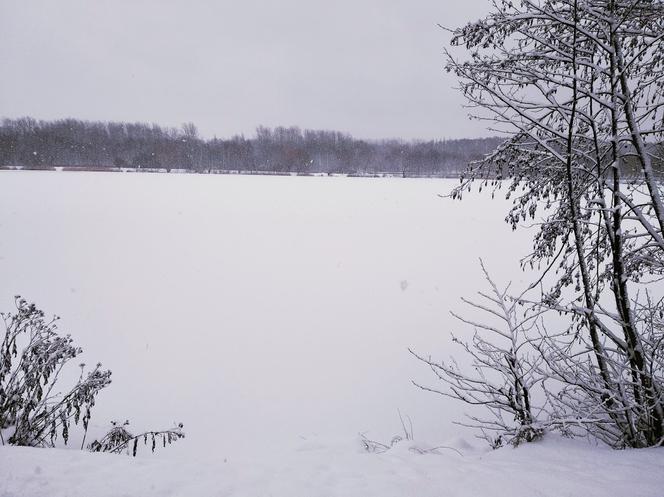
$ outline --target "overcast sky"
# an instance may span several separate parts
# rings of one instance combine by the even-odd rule
[[[256,126],[298,125],[303,128],[332,129],[348,132],[358,137],[452,138],[488,135],[480,123],[468,121],[461,97],[453,88],[454,78],[444,72],[442,52],[450,37],[436,23],[454,27],[481,16],[489,7],[487,0],[93,0],[0,0],[0,117],[32,116],[41,119],[72,117],[94,120],[147,121],[174,127],[192,120],[206,137],[225,137],[241,133],[252,135]]]

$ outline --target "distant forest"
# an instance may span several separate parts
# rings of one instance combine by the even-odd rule
[[[228,139],[202,139],[194,123],[188,123],[179,128],[167,128],[155,124],[108,122],[94,122],[71,119],[40,121],[31,118],[3,119],[0,128],[0,168],[19,167],[37,169],[64,167],[88,169],[134,168],[141,169],[189,170],[195,172],[236,171],[269,172],[364,174],[391,173],[406,176],[435,176],[454,177],[463,172],[469,161],[479,159],[494,149],[502,140],[495,138],[418,141],[388,140],[363,140],[335,131],[303,130],[296,127],[258,128],[254,137],[235,136]]]

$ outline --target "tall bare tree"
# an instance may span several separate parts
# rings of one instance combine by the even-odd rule
[[[492,14],[453,32],[452,45],[465,47],[470,56],[460,61],[448,52],[448,69],[459,77],[461,88],[477,118],[488,120],[492,128],[507,135],[505,142],[483,161],[473,164],[454,195],[458,197],[477,180],[498,190],[508,178],[507,197],[514,196],[514,204],[506,219],[515,227],[529,218],[539,223],[532,253],[523,262],[542,271],[540,282],[547,286],[536,304],[571,316],[570,334],[543,337],[540,350],[551,366],[551,377],[563,383],[566,396],[558,409],[586,421],[588,428],[614,446],[650,446],[664,443],[664,380],[660,366],[662,327],[643,316],[661,311],[661,302],[644,298],[645,292],[632,295],[647,279],[661,275],[664,268],[664,205],[655,165],[657,145],[664,139],[664,3],[660,0],[523,0],[519,2],[495,0]],[[611,305],[606,304],[606,294],[611,296]]]

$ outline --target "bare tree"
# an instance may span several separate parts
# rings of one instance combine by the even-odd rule
[[[498,190],[508,177],[507,196],[514,196],[514,205],[507,218],[514,228],[529,218],[540,224],[532,252],[523,263],[542,270],[541,282],[548,284],[537,304],[569,315],[571,336],[580,336],[574,348],[564,340],[550,339],[541,349],[556,367],[554,376],[569,387],[574,386],[577,401],[560,406],[560,411],[572,409],[585,420],[600,419],[598,430],[612,422],[613,437],[602,437],[614,446],[646,446],[664,443],[663,379],[650,349],[652,329],[634,311],[649,304],[630,294],[645,278],[661,274],[664,252],[662,196],[654,167],[654,151],[664,132],[664,82],[660,72],[664,69],[664,3],[660,0],[559,0],[509,2],[495,1],[493,14],[453,32],[453,45],[463,45],[471,54],[470,60],[458,61],[448,53],[448,68],[459,76],[462,90],[480,119],[486,119],[509,137],[492,155],[473,165],[454,195],[459,198],[475,179]],[[636,162],[638,173],[625,178],[623,171]],[[612,296],[612,309],[599,304],[606,293]]]
[[[537,417],[538,410],[533,403],[533,393],[542,379],[540,372],[542,359],[536,352],[529,338],[542,311],[531,311],[509,295],[510,284],[501,290],[492,279],[481,261],[482,270],[491,292],[479,292],[480,301],[462,299],[475,313],[479,312],[486,316],[486,320],[476,320],[453,313],[456,318],[474,329],[472,338],[469,342],[453,335],[453,342],[459,345],[471,362],[467,372],[453,359],[449,362],[438,362],[411,351],[413,355],[428,365],[438,378],[449,386],[449,390],[441,390],[414,383],[420,388],[463,401],[468,404],[481,406],[490,414],[489,418],[474,414],[468,414],[470,422],[458,424],[479,429],[483,438],[496,448],[506,443],[517,445],[523,441],[533,441],[544,433]]]

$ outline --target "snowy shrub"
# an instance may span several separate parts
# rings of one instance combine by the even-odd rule
[[[151,444],[151,451],[154,452],[157,445],[166,446],[181,438],[185,438],[182,430],[184,424],[180,423],[173,428],[166,430],[144,432],[137,435],[132,434],[127,428],[129,421],[127,420],[122,423],[115,421],[111,421],[112,427],[106,435],[100,440],[96,440],[87,446],[91,452],[98,452],[121,453],[131,451],[132,456],[136,456],[138,446],[141,441],[145,445]]]
[[[369,439],[362,433],[360,435],[361,444],[365,451],[372,453],[380,453],[385,452],[397,444],[404,440],[409,441],[413,441],[413,426],[412,421],[409,416],[405,416],[408,422],[407,426],[400,411],[398,411],[403,433],[403,436],[398,434],[392,437],[389,444],[376,441]]]
[[[33,304],[17,296],[15,300],[17,313],[0,313],[5,326],[5,333],[0,346],[0,442],[4,444],[42,447],[53,446],[60,435],[67,445],[72,423],[81,424],[86,434],[97,394],[111,382],[111,371],[101,369],[101,363],[86,374],[84,364],[80,364],[80,376],[73,386],[65,389],[58,379],[65,366],[82,353],[82,349],[74,345],[70,335],[59,336],[56,323],[59,318],[46,319],[44,313]],[[184,437],[181,423],[172,429],[146,432],[134,436],[126,428],[128,422],[122,424],[114,423],[112,429],[99,441],[95,440],[88,447],[89,451],[120,453],[130,448],[134,456],[140,439],[146,446],[150,441],[153,452],[158,443],[164,446]]]
[[[519,298],[515,300],[508,295],[509,285],[504,289],[499,289],[480,261],[486,279],[491,289],[490,293],[478,292],[482,300],[477,302],[463,299],[473,310],[483,312],[488,318],[484,321],[472,320],[453,313],[455,317],[475,330],[470,342],[453,336],[453,343],[458,344],[472,363],[466,372],[453,358],[450,362],[438,362],[410,351],[413,355],[428,365],[438,378],[449,386],[445,391],[416,384],[420,388],[462,401],[470,405],[481,406],[485,409],[486,416],[468,415],[470,422],[457,424],[478,429],[485,440],[495,449],[507,443],[515,446],[542,438],[544,431],[535,416],[536,410],[533,404],[533,390],[543,380],[540,367],[542,360],[531,343],[529,333],[536,328],[537,320],[541,313],[522,311]]]
[[[96,395],[110,383],[111,371],[101,369],[101,364],[97,364],[93,370],[85,375],[84,364],[80,364],[81,372],[79,379],[72,387],[61,392],[62,385],[55,389],[59,375],[64,366],[80,354],[82,349],[73,345],[73,341],[69,335],[61,336],[57,334],[56,317],[51,320],[46,320],[43,312],[20,297],[16,297],[17,313],[0,313],[5,325],[5,334],[0,345],[0,434],[2,443],[27,446],[52,446],[59,435],[67,443],[72,420],[75,424],[82,423],[84,430],[87,430]]]
[[[398,412],[401,423],[403,435],[398,434],[392,437],[389,443],[385,443],[370,439],[360,432],[360,442],[363,448],[366,452],[379,454],[387,452],[403,443],[407,443],[407,450],[421,455],[426,454],[438,453],[440,449],[451,450],[462,456],[463,454],[453,447],[443,446],[430,447],[419,445],[414,442],[412,421],[409,416],[406,416],[407,424],[399,411]]]

